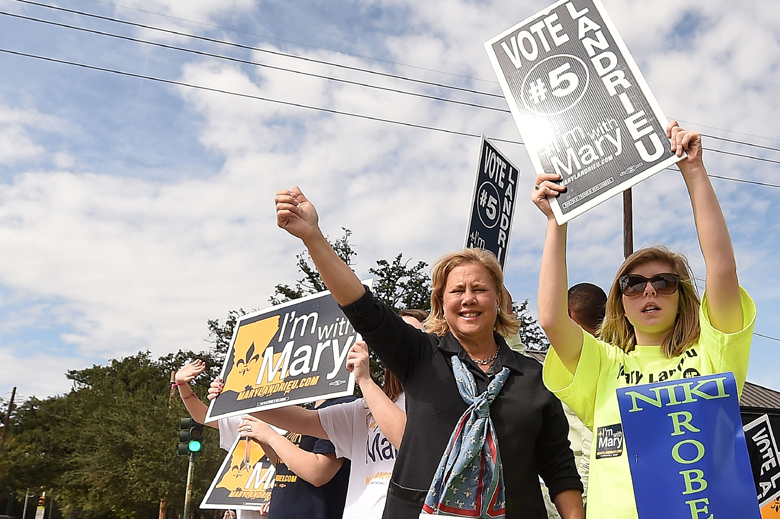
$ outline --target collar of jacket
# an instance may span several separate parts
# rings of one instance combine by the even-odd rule
[[[518,374],[522,375],[523,371],[513,351],[508,346],[502,336],[494,331],[494,339],[499,347],[499,359],[502,367],[506,367]],[[461,361],[474,363],[457,339],[449,331],[438,344],[438,349],[444,352],[454,355],[458,355]]]

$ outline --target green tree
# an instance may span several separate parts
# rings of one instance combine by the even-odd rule
[[[12,427],[0,465],[0,484],[14,489],[23,498],[25,488],[41,488],[57,496],[59,507],[78,516],[137,519],[157,517],[161,500],[168,504],[174,517],[182,512],[187,466],[186,458],[177,456],[178,420],[188,414],[177,394],[170,395],[170,373],[195,355],[206,361],[211,369],[191,385],[203,400],[211,379],[218,373],[219,361],[216,354],[181,352],[154,360],[147,351],[133,356],[111,361],[106,365],[68,372],[67,376],[73,383],[73,389],[64,395],[41,400],[32,398],[23,403],[12,415]],[[196,501],[201,498],[223,458],[216,431],[207,429],[206,447],[197,460],[193,494]]]

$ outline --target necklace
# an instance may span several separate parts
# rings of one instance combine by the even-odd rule
[[[499,353],[499,349],[497,347],[496,353],[490,357],[483,359],[475,359],[469,355],[469,356],[476,364],[484,366],[489,364],[497,359]]]

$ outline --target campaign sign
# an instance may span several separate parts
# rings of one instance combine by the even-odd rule
[[[519,177],[519,169],[513,164],[483,135],[480,150],[480,158],[477,168],[474,197],[466,237],[466,248],[480,248],[493,251],[503,270],[508,245],[516,196],[517,181]]]
[[[340,310],[334,298],[326,291],[242,316],[236,324],[232,341],[221,374],[224,384],[223,392],[210,403],[206,421],[267,409],[331,398],[353,395],[354,377],[346,368],[346,358],[350,349],[360,337]]]
[[[557,222],[561,224],[680,160],[671,152],[666,133],[667,120],[603,6],[599,0],[561,0],[485,43],[488,54],[537,173],[559,173],[568,191],[550,199]]]
[[[207,509],[234,509],[255,510],[270,502],[271,494],[275,477],[275,468],[258,442],[237,437],[203,499],[200,508]]]
[[[759,505],[762,509],[780,497],[780,453],[768,415],[764,415],[744,426],[745,433],[747,441],[753,443],[760,455],[760,473],[759,484],[760,490],[758,496]]]
[[[760,519],[760,514],[741,420],[735,379],[731,372],[662,382],[617,389],[617,395],[639,519],[706,519],[710,517]]]

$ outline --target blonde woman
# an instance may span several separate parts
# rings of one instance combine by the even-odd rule
[[[383,518],[417,519],[421,513],[536,519],[547,519],[538,478],[541,474],[564,519],[583,518],[581,486],[567,438],[568,427],[559,402],[543,387],[539,363],[509,349],[504,338],[517,332],[519,325],[513,316],[499,310],[503,305],[503,274],[493,254],[477,249],[467,249],[446,255],[433,266],[431,313],[425,324],[426,333],[404,322],[393,310],[376,299],[342,260],[337,256],[319,229],[317,212],[298,187],[276,193],[277,224],[303,241],[323,280],[349,320],[383,362],[402,382],[406,397],[407,423],[388,493]]]
[[[544,383],[592,429],[594,436],[623,433],[615,388],[733,370],[740,393],[746,377],[752,333],[756,312],[752,300],[738,284],[736,263],[726,223],[702,160],[701,136],[696,132],[686,131],[673,120],[667,128],[672,150],[682,157],[683,150],[688,155],[679,164],[691,201],[700,245],[706,264],[706,289],[700,304],[686,258],[663,247],[648,247],[629,256],[617,272],[609,293],[605,316],[598,340],[578,326],[567,314],[566,225],[557,226],[547,198],[565,190],[558,175],[538,175],[532,199],[548,219],[539,285],[539,320],[552,345],[544,366]],[[591,451],[587,512],[590,518],[637,519],[637,513],[627,456],[624,450],[617,456],[601,456],[595,444]]]

